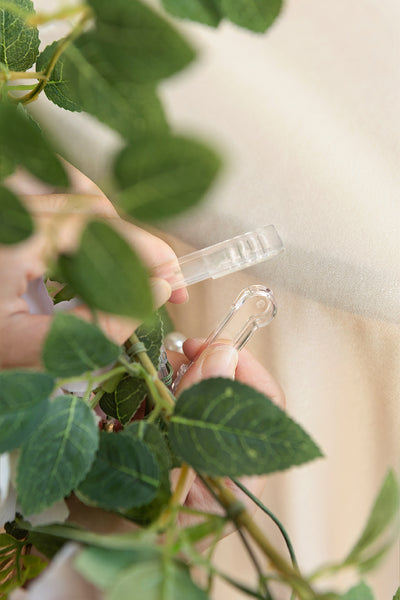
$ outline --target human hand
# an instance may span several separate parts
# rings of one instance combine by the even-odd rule
[[[23,193],[23,200],[35,219],[36,231],[29,239],[16,245],[0,246],[0,368],[33,367],[40,366],[41,345],[51,324],[51,314],[30,314],[27,301],[23,297],[31,283],[42,278],[46,271],[48,258],[59,252],[71,252],[76,248],[85,225],[93,217],[105,219],[131,244],[149,270],[159,264],[177,260],[175,253],[164,241],[142,229],[121,219],[111,203],[93,183],[71,166],[67,165],[74,184],[74,194],[43,193],[44,189],[35,188],[29,179],[12,177],[10,188]],[[130,336],[140,323],[136,320],[100,313],[99,324],[105,333],[116,343],[121,344]],[[151,278],[154,308],[158,308],[168,300],[175,303],[184,302],[188,297],[185,289],[172,292],[169,284],[164,279]],[[68,311],[86,320],[92,319],[91,311],[83,304]],[[25,194],[28,190],[39,193]]]

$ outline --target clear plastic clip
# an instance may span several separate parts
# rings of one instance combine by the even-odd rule
[[[250,232],[246,233],[183,256],[174,261],[157,266],[153,271],[154,276],[166,279],[174,290],[197,283],[210,278],[215,279],[246,268],[267,260],[279,254],[284,248],[282,241],[273,225],[269,225]]]
[[[275,316],[277,311],[277,306],[272,291],[264,286],[260,285],[252,285],[242,290],[224,318],[210,334],[200,348],[195,359],[204,351],[206,347],[219,342],[230,344],[239,351],[245,346],[257,330],[269,324]],[[189,363],[183,364],[178,371],[172,386],[172,391],[176,390],[182,377],[190,367],[194,360]]]

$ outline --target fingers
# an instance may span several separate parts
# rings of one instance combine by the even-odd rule
[[[248,385],[272,399],[281,408],[285,408],[285,398],[284,393],[281,387],[272,376],[254,357],[248,350],[244,349],[240,352],[235,373],[235,378],[239,381]],[[195,360],[200,351],[205,341],[197,338],[189,338],[184,342],[183,347],[185,354],[189,360]]]
[[[216,377],[224,377],[234,379],[238,358],[238,352],[231,346],[227,344],[216,344],[208,347],[201,353],[182,378],[177,390],[178,394],[189,387],[205,379]]]

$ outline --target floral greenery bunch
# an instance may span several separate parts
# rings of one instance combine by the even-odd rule
[[[237,479],[244,475],[265,475],[321,457],[321,451],[305,431],[269,399],[245,384],[221,378],[205,380],[184,391],[177,400],[158,376],[161,349],[168,322],[164,313],[153,313],[147,271],[131,247],[107,222],[91,220],[83,231],[77,251],[50,257],[50,266],[64,286],[57,299],[78,295],[93,311],[93,323],[85,322],[70,314],[56,313],[42,351],[43,370],[4,370],[0,372],[0,451],[2,472],[16,462],[16,480],[0,486],[2,496],[14,485],[20,513],[0,534],[0,593],[4,597],[39,574],[69,540],[81,544],[74,568],[103,591],[106,600],[122,600],[134,597],[168,600],[178,598],[207,599],[214,577],[221,577],[253,598],[274,599],[270,581],[279,581],[294,597],[304,600],[373,600],[372,591],[363,580],[345,593],[320,592],[319,578],[351,566],[363,573],[374,567],[390,544],[399,507],[399,488],[392,472],[387,473],[363,532],[343,561],[306,576],[299,569],[290,540],[280,522]],[[118,132],[125,142],[113,163],[114,188],[111,198],[120,215],[148,222],[178,213],[199,201],[210,187],[221,165],[216,152],[200,141],[175,134],[169,126],[156,91],[158,83],[189,65],[196,53],[165,16],[137,0],[88,0],[51,14],[35,14],[31,0],[0,0],[0,177],[3,181],[19,165],[43,182],[68,190],[68,176],[52,145],[24,108],[43,92],[53,102],[68,111],[85,111]],[[162,0],[163,8],[175,17],[194,20],[215,28],[223,18],[256,32],[264,32],[279,15],[282,0]],[[64,523],[33,526],[29,516],[43,513],[73,492],[85,506],[103,508],[137,524],[137,529],[124,534],[102,535]],[[212,551],[229,520],[238,528],[258,574],[252,588],[213,566]],[[0,245],[18,244],[34,234],[34,220],[21,199],[6,184],[0,185]],[[280,527],[288,548],[288,559],[276,550],[226,483],[228,477]],[[115,345],[96,325],[96,310],[129,317],[145,322],[124,346]],[[191,467],[221,507],[221,513],[189,509],[177,502]],[[39,27],[55,19],[68,19],[71,32],[39,52]],[[193,580],[190,568],[195,565],[207,572],[208,586],[202,589]],[[80,380],[87,386],[83,396],[59,391]],[[177,519],[182,512],[195,515],[197,524],[178,528]],[[269,560],[268,568],[260,567],[251,547],[256,546]],[[178,465],[182,470],[175,490],[171,489],[169,472]],[[98,405],[108,417],[101,430],[94,414]],[[212,540],[208,554],[198,552],[198,542]],[[145,404],[144,419],[133,420]]]

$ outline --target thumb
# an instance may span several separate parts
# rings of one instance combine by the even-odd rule
[[[216,377],[222,377],[234,379],[238,358],[238,351],[230,345],[226,344],[218,344],[216,345],[208,346],[191,365],[182,378],[177,390],[178,395],[185,389],[204,379]]]

